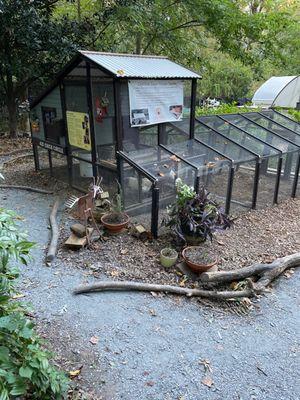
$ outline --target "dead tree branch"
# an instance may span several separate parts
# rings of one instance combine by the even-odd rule
[[[53,206],[50,216],[50,222],[52,234],[50,243],[46,258],[46,262],[51,262],[55,258],[57,250],[59,234],[59,230],[56,218],[59,205],[59,200],[56,200]]]
[[[47,194],[53,194],[53,191],[47,191],[42,189],[30,187],[29,186],[15,185],[2,185],[1,183],[0,188],[1,189],[10,189],[25,190],[38,193]]]
[[[209,283],[225,283],[242,280],[249,277],[256,276],[263,276],[255,285],[266,286],[274,279],[287,269],[293,267],[300,266],[300,252],[280,258],[279,258],[269,264],[259,263],[254,264],[250,266],[242,268],[238,270],[230,271],[206,272],[200,275],[200,279],[202,282]]]
[[[238,291],[213,291],[180,287],[168,285],[154,284],[126,281],[103,281],[92,284],[86,285],[82,285],[76,288],[73,293],[76,294],[105,291],[113,290],[118,291],[135,291],[158,292],[172,293],[175,294],[184,295],[188,297],[201,297],[208,298],[216,300],[223,300],[227,299],[248,297],[253,295],[253,291],[249,289]]]
[[[200,279],[204,282],[215,283],[233,282],[231,281],[246,279],[249,285],[248,289],[233,291],[226,291],[198,289],[194,289],[175,286],[125,281],[121,282],[115,281],[104,281],[86,285],[82,285],[76,288],[73,293],[78,294],[113,290],[118,291],[135,291],[158,292],[172,293],[189,297],[199,297],[217,300],[224,300],[241,298],[246,297],[252,297],[266,291],[267,287],[270,283],[287,269],[293,267],[300,266],[300,253],[296,253],[276,260],[270,264],[254,264],[236,271],[225,271],[206,273],[201,274],[204,278]],[[250,277],[259,275],[260,278],[255,284]]]

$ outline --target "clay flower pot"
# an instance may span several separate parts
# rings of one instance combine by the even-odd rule
[[[126,227],[129,222],[129,216],[125,213],[117,213],[111,212],[113,213],[108,213],[104,214],[101,218],[101,223],[105,226],[103,227],[107,228],[110,233],[116,233],[120,232]]]
[[[176,262],[178,258],[178,252],[173,249],[169,248],[165,248],[161,250],[160,255],[160,259],[161,265],[167,268],[168,268],[174,265]]]
[[[185,248],[182,252],[182,256],[184,260],[187,265],[193,272],[198,273],[206,272],[212,268],[217,264],[218,260],[217,258],[211,261],[212,262],[201,261],[201,256],[199,261],[193,260],[190,259],[188,255],[189,252],[194,250],[195,251],[199,251],[199,253],[204,252],[203,248],[200,246],[190,246]]]

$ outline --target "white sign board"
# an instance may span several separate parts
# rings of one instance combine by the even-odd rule
[[[180,121],[182,119],[183,105],[183,81],[177,80],[132,80],[128,82],[129,94],[130,116],[130,122],[132,127],[135,127],[168,122]]]

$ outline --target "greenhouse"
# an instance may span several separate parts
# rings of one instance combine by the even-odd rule
[[[198,192],[202,185],[217,198],[227,213],[269,205],[291,196],[296,197],[299,174],[300,125],[283,114],[270,109],[262,112],[195,117],[196,93],[198,74],[163,57],[126,55],[80,51],[58,76],[55,82],[38,98],[31,104],[31,127],[36,170],[48,170],[50,175],[66,181],[74,188],[85,191],[89,186],[93,178],[102,177],[104,189],[112,194],[120,189],[126,212],[147,225],[153,236],[157,237],[161,221],[166,212],[166,207],[172,203],[176,196],[176,182],[178,178]]]
[[[270,107],[297,108],[297,103],[300,108],[300,75],[296,76],[274,76],[269,79],[260,86],[255,93],[252,99],[254,105],[267,108]]]

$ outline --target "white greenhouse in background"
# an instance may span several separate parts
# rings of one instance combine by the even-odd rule
[[[290,76],[272,77],[269,79],[258,88],[253,97],[252,101],[254,105],[264,107],[277,107],[296,108],[298,103],[300,102],[300,75],[296,76]]]

